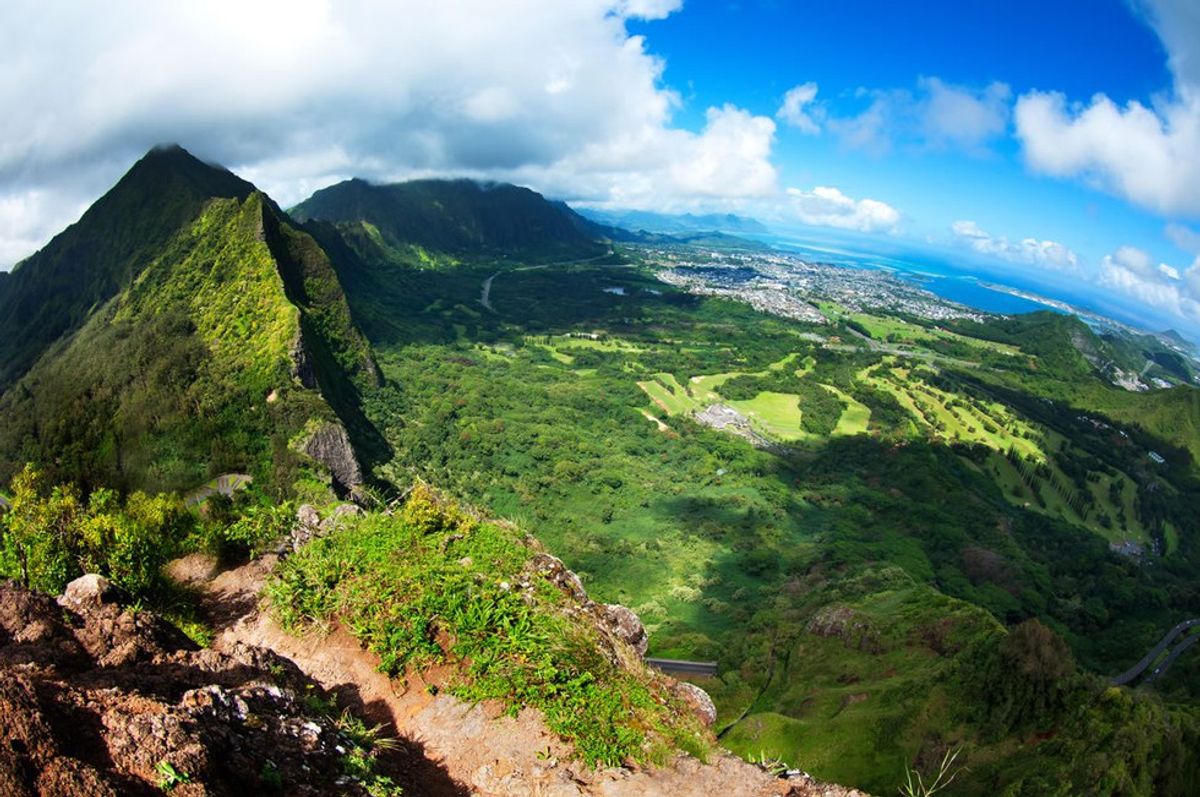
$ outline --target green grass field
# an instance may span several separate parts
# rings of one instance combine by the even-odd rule
[[[772,438],[787,442],[805,439],[811,436],[801,428],[802,411],[799,406],[799,397],[794,394],[765,391],[759,394],[753,399],[742,401],[730,401],[726,403],[743,414],[758,428],[765,434]]]
[[[672,374],[666,373],[657,373],[652,380],[640,381],[636,384],[647,393],[654,402],[671,416],[684,415],[702,408],[700,403],[689,395],[686,388],[682,386]]]
[[[833,433],[836,436],[844,436],[862,434],[867,433],[871,412],[868,407],[836,387],[826,384],[820,385],[840,399],[846,406]]]

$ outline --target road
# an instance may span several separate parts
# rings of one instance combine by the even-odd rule
[[[493,281],[501,272],[497,272],[483,280],[480,302],[481,305],[490,312],[496,312],[490,301],[490,294]]]
[[[252,478],[249,474],[228,473],[219,476],[188,494],[185,500],[186,505],[193,506],[200,504],[213,495],[219,493],[226,496],[231,497],[235,491],[243,489],[252,482]]]
[[[1181,622],[1174,627],[1136,664],[1125,672],[1111,679],[1110,684],[1114,686],[1119,686],[1127,684],[1139,677],[1167,648],[1173,641],[1186,631],[1200,625],[1200,617]],[[1155,678],[1165,671],[1179,654],[1200,636],[1194,636],[1185,641],[1174,650],[1164,663],[1155,669],[1148,680]]]
[[[498,271],[486,278],[482,283],[479,303],[487,310],[493,313],[497,312],[491,302],[490,297],[492,285],[495,278],[506,271],[517,272],[542,269],[562,266],[579,265],[600,260],[611,256],[614,252],[610,249],[609,251],[596,257],[579,260],[522,267]]]
[[[1143,683],[1146,684],[1151,683],[1167,671],[1174,662],[1176,658],[1192,645],[1200,639],[1200,633],[1189,637],[1174,648],[1166,659],[1148,675]]]
[[[665,673],[673,675],[694,675],[715,676],[717,672],[717,662],[702,662],[653,658],[647,658],[644,662]]]

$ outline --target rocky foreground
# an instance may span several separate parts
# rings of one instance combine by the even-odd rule
[[[259,607],[258,594],[278,557],[270,554],[234,570],[218,572],[213,561],[196,555],[175,563],[171,574],[198,592],[216,636],[212,649],[201,649],[166,621],[123,605],[121,595],[99,575],[79,578],[58,599],[0,582],[0,794],[17,797],[139,795],[350,794],[463,795],[638,796],[865,797],[856,791],[816,782],[801,773],[781,779],[723,752],[703,762],[682,754],[664,767],[591,769],[574,760],[572,750],[548,730],[538,711],[528,709],[511,718],[497,704],[466,704],[439,688],[447,674],[434,669],[395,682],[377,671],[378,662],[341,629],[298,637],[287,634]],[[645,649],[644,628],[629,609],[590,602],[577,578],[553,557],[541,555],[532,562],[577,601],[580,622],[594,622],[639,661]],[[715,713],[703,690],[679,684],[693,709],[710,723]],[[360,729],[379,724],[391,744],[371,745],[347,730],[347,716]]]
[[[255,790],[290,795],[367,794],[365,787],[347,774],[346,757],[353,747],[331,717],[321,713],[313,684],[289,661],[265,649],[236,644],[220,652],[199,648],[173,627],[153,615],[123,609],[113,588],[99,576],[86,576],[72,583],[59,599],[0,583],[0,794],[11,797],[66,795],[93,797],[171,793],[180,797],[246,794]]]

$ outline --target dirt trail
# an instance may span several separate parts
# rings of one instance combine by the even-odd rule
[[[662,769],[634,771],[622,768],[591,770],[571,758],[569,748],[548,731],[538,712],[528,709],[515,718],[503,716],[498,703],[468,704],[431,686],[441,686],[444,673],[434,670],[410,676],[406,682],[390,679],[376,670],[378,660],[342,629],[296,637],[283,632],[267,613],[259,610],[258,594],[277,559],[271,555],[214,576],[211,560],[195,555],[174,563],[172,574],[200,590],[204,609],[216,633],[215,646],[219,651],[240,642],[269,649],[289,659],[314,680],[337,694],[340,702],[397,736],[409,758],[410,777],[404,778],[408,794],[457,795],[576,797],[599,795],[606,797],[681,797],[794,795],[850,794],[840,789],[779,780],[728,754],[715,755],[707,765],[682,755]]]

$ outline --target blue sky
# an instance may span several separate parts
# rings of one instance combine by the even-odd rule
[[[874,92],[900,90],[920,96],[919,82],[933,78],[973,92],[999,82],[1008,87],[1010,101],[1031,91],[1062,92],[1069,102],[1087,103],[1099,93],[1122,105],[1134,100],[1146,104],[1172,92],[1174,84],[1166,49],[1156,33],[1147,8],[1112,0],[1049,3],[1020,0],[1001,3],[789,2],[785,0],[745,0],[741,2],[691,2],[666,19],[636,22],[630,30],[646,37],[649,49],[665,58],[664,81],[679,90],[683,101],[677,117],[687,125],[703,126],[703,109],[731,101],[755,114],[774,116],[785,93],[795,85],[813,82],[825,114],[852,118],[870,107]],[[1077,254],[1080,270],[1093,276],[1103,258],[1128,245],[1183,270],[1197,253],[1177,247],[1164,233],[1166,224],[1195,222],[1195,212],[1162,213],[1090,185],[1087,180],[1040,174],[1026,165],[1008,108],[1004,131],[988,138],[979,148],[928,145],[920,136],[899,134],[885,153],[855,148],[826,127],[814,135],[780,123],[773,155],[783,184],[836,186],[848,196],[878,198],[902,212],[901,234],[922,240],[953,241],[952,223],[968,219],[992,235],[1018,241],[1032,237],[1060,242]],[[1037,264],[1013,263],[1014,268],[1037,268]],[[1160,315],[1151,305],[1148,322]]]
[[[349,176],[385,182],[433,175],[515,181],[577,205],[661,211],[733,211],[815,235],[861,233],[862,246],[936,246],[1056,283],[1122,306],[1149,326],[1176,326],[1200,339],[1200,3],[1195,0],[917,0],[913,2],[746,0],[453,0],[183,0],[156,4],[127,0],[88,5],[66,0],[9,0],[0,32],[0,140],[0,269],[11,267],[75,219],[151,145],[172,141],[253,181],[286,206]]]

